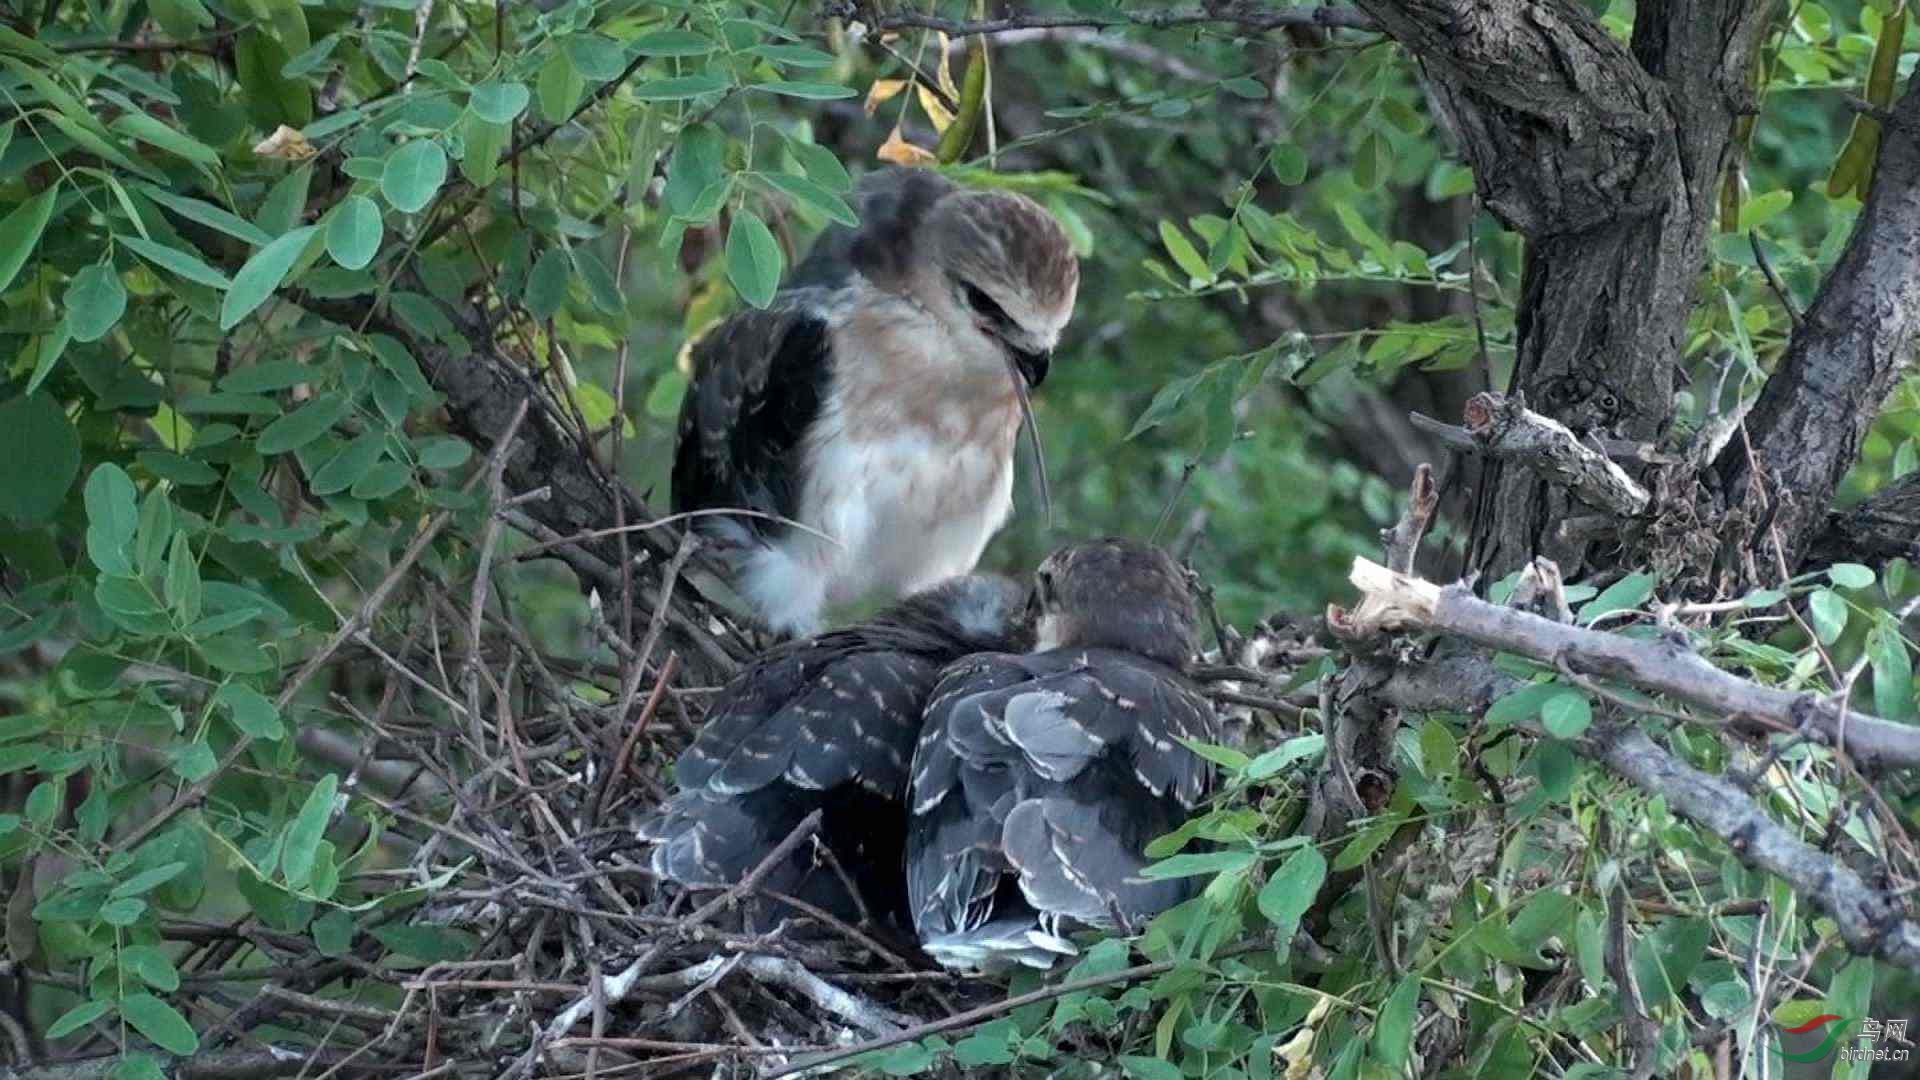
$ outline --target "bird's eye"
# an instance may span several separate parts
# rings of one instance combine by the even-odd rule
[[[975,313],[990,319],[997,323],[1004,323],[1009,321],[1005,312],[987,293],[972,284],[964,284],[963,287],[967,301]]]

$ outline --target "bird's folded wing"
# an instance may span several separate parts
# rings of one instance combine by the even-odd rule
[[[682,405],[673,474],[672,497],[675,512],[722,508],[743,508],[790,518],[795,515],[799,495],[800,443],[825,401],[830,367],[828,325],[808,290],[781,294],[770,309],[736,314],[705,335],[694,348],[692,381]],[[755,536],[767,532],[771,525],[763,519],[742,518],[738,523]]]

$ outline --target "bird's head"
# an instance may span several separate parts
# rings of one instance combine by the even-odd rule
[[[914,594],[896,606],[889,615],[893,622],[909,625],[930,625],[946,636],[964,644],[966,652],[1025,652],[1034,642],[1033,618],[1028,606],[1028,590],[1008,578],[992,574],[973,574],[951,578]]]
[[[1074,310],[1079,276],[1078,264],[1067,235],[1055,218],[1032,199],[1010,191],[954,190],[933,204],[924,220],[921,231],[930,258],[915,290],[921,303],[958,332],[980,335],[999,348],[1028,387],[1038,386],[1047,375],[1052,352]]]
[[[1105,538],[1067,545],[1049,555],[1037,570],[1029,607],[1037,620],[1037,649],[1102,647],[1130,651],[1183,669],[1193,655],[1197,607],[1184,570],[1158,547],[1122,538]]]

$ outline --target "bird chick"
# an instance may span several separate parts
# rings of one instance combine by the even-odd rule
[[[1076,301],[1079,267],[1064,230],[1044,208],[1018,193],[964,189],[926,169],[890,169],[866,176],[855,195],[861,226],[829,229],[767,309],[737,313],[701,339],[693,351],[692,382],[682,407],[671,490],[675,512],[714,511],[697,521],[750,606],[777,632],[805,634],[820,627],[824,609],[872,594],[895,597],[970,571],[1011,511],[1015,438]]]
[[[1179,827],[1211,789],[1209,765],[1177,740],[1217,738],[1215,712],[1183,675],[1194,651],[1195,604],[1182,568],[1160,550],[1127,540],[1103,539],[1062,547],[1040,565],[1031,602],[1038,626],[1037,649],[1027,655],[993,654],[965,658],[947,668],[928,706],[911,768],[906,887],[916,930],[928,955],[949,968],[990,969],[1016,963],[1043,968],[1075,950],[1064,935],[1074,927],[1129,928],[1190,896],[1191,879],[1151,880],[1142,876],[1148,842]]]
[[[641,838],[655,842],[649,861],[657,876],[690,887],[729,887],[750,871],[813,810],[824,811],[819,833],[872,911],[907,926],[900,878],[906,814],[904,804],[907,771],[924,706],[944,666],[968,653],[1029,647],[1032,637],[1026,590],[1002,577],[978,575],[952,579],[908,598],[866,623],[777,647],[736,676],[713,702],[703,728],[675,766],[676,794],[639,828]],[[818,867],[810,847],[804,846],[773,870],[764,887],[814,903],[850,920],[860,915],[859,904],[833,872]]]

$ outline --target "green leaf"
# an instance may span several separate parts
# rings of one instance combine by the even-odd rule
[[[426,208],[447,178],[448,160],[445,152],[434,139],[418,138],[403,145],[388,156],[380,181],[382,193],[395,208],[405,213],[415,213]]]
[[[140,184],[137,189],[144,195],[179,216],[214,229],[259,248],[271,242],[272,236],[257,226],[219,207],[202,201],[179,195],[149,184]]]
[[[1609,586],[1580,610],[1579,621],[1584,625],[1590,625],[1603,616],[1614,612],[1636,609],[1651,597],[1655,579],[1651,573],[1641,572],[1630,574]]]
[[[202,595],[199,569],[186,533],[182,530],[176,533],[171,548],[164,585],[164,594],[167,604],[178,616],[181,623],[192,623],[200,616]]]
[[[765,308],[776,293],[783,267],[783,258],[779,245],[764,222],[752,211],[742,209],[732,220],[726,246],[726,261],[728,277],[743,298],[754,307]]]
[[[0,405],[0,431],[6,432],[8,451],[0,456],[0,516],[25,525],[38,524],[51,518],[64,500],[78,472],[81,458],[79,436],[60,404],[48,393],[35,393],[14,398]]]
[[[633,95],[641,101],[671,101],[688,100],[727,89],[731,84],[725,76],[709,72],[692,76],[665,78],[641,83],[633,88]]]
[[[1175,262],[1191,279],[1203,283],[1212,281],[1216,276],[1208,268],[1206,261],[1178,226],[1168,221],[1160,221],[1159,234],[1164,247]]]
[[[94,999],[82,1003],[55,1019],[45,1031],[46,1039],[51,1040],[63,1038],[80,1030],[107,1013],[113,1008],[113,1001]]]
[[[316,784],[288,829],[280,866],[289,887],[303,889],[312,878],[318,848],[332,815],[338,788],[338,775],[329,773]]]
[[[138,994],[124,998],[120,1005],[120,1012],[130,1025],[162,1049],[170,1053],[183,1056],[194,1053],[199,1047],[198,1037],[183,1016],[168,1003],[150,994]]]
[[[219,154],[212,148],[189,135],[143,112],[125,112],[112,123],[112,130],[149,144],[187,161],[204,166],[217,166],[220,161]]]
[[[162,948],[154,945],[134,945],[123,948],[118,955],[119,963],[122,968],[133,973],[144,982],[162,992],[170,992],[178,989],[180,982],[178,970]],[[173,866],[185,867],[184,863],[177,863]]]
[[[169,753],[169,764],[173,771],[189,781],[196,782],[212,775],[218,766],[218,760],[210,747],[203,740],[175,746]]]
[[[1838,639],[1845,630],[1849,617],[1849,607],[1842,597],[1828,589],[1818,589],[1809,596],[1809,608],[1816,637],[1823,644],[1831,644]]]
[[[605,36],[593,33],[577,33],[565,39],[567,53],[576,70],[587,79],[603,81],[618,77],[625,65],[625,58],[620,46]]]
[[[311,932],[318,950],[323,956],[334,957],[343,956],[350,950],[356,931],[356,925],[353,917],[348,911],[333,909],[315,920],[311,927]]]
[[[61,185],[57,182],[42,193],[17,207],[0,222],[0,294],[5,292],[33,253],[51,216]]]
[[[1388,151],[1384,140],[1376,132],[1369,132],[1362,140],[1355,153],[1353,164],[1354,179],[1357,186],[1363,190],[1371,191],[1380,185],[1388,169]]]
[[[138,527],[137,491],[131,480],[120,466],[104,462],[92,471],[84,488],[84,495],[89,523],[87,542],[89,554],[102,572],[133,576],[126,550],[131,543]]]
[[[773,186],[833,221],[852,227],[860,223],[852,208],[840,197],[808,178],[786,173],[762,173],[763,177]]]
[[[489,122],[499,124],[509,124],[520,116],[530,104],[531,94],[527,86],[519,82],[507,82],[489,81],[475,86],[470,93],[469,105],[476,115]]]
[[[779,95],[808,100],[836,100],[857,96],[858,92],[851,87],[840,84],[776,80],[753,85],[749,88]]]
[[[1253,863],[1254,853],[1242,850],[1179,854],[1149,865],[1141,871],[1141,876],[1149,880],[1161,880],[1243,870]]]
[[[190,281],[224,290],[230,287],[231,281],[225,274],[207,264],[195,255],[154,241],[136,236],[116,236],[115,242],[125,246],[143,259]]]
[[[461,163],[462,174],[477,188],[485,188],[493,182],[502,153],[508,147],[512,129],[510,124],[487,121],[475,114],[469,112],[461,126],[464,148]]]
[[[357,437],[332,458],[313,473],[310,486],[315,495],[326,496],[346,491],[367,474],[380,459],[385,449],[386,435],[379,431],[368,431]]]
[[[1737,231],[1744,233],[1761,226],[1787,209],[1793,201],[1793,193],[1789,190],[1775,190],[1750,198],[1740,210]]]
[[[223,377],[218,384],[221,390],[238,394],[255,394],[268,393],[316,380],[323,372],[296,360],[269,360],[238,369]]]
[[[103,263],[89,266],[81,270],[72,278],[64,297],[68,325],[74,339],[83,342],[92,342],[106,335],[126,311],[127,295],[120,277],[110,264]]]
[[[664,30],[645,34],[631,43],[629,48],[639,55],[662,57],[681,57],[703,55],[713,52],[718,46],[710,38],[688,30]]]
[[[262,305],[281,284],[319,227],[305,226],[293,230],[275,239],[253,255],[237,272],[221,306],[220,327],[223,331],[232,329]]]
[[[71,340],[71,332],[64,318],[52,328],[35,339],[29,348],[34,360],[26,388],[27,395],[32,395],[38,390],[66,349]]]
[[[109,894],[111,898],[135,897],[144,895],[171,880],[188,868],[186,862],[176,861],[145,870],[122,882],[113,888]]]
[[[229,682],[215,696],[215,702],[226,709],[235,726],[249,737],[275,742],[284,736],[285,730],[279,710],[271,699],[245,683]]]
[[[528,278],[524,299],[528,311],[535,319],[543,322],[556,314],[565,299],[568,281],[572,266],[570,257],[565,250],[555,247],[546,250],[536,262]]]
[[[1248,100],[1265,100],[1268,96],[1267,87],[1256,79],[1246,76],[1240,76],[1225,80],[1220,84],[1221,88],[1237,97]]]
[[[371,934],[389,949],[397,953],[417,959],[432,962],[456,960],[469,957],[477,943],[472,934],[446,927],[426,925],[398,925],[390,924],[372,929]]]
[[[294,411],[277,419],[262,430],[256,444],[256,449],[262,456],[270,456],[298,449],[323,435],[351,411],[351,402],[344,394],[328,393],[311,400]]]
[[[1881,612],[1868,642],[1869,657],[1872,666],[1875,712],[1884,719],[1905,723],[1913,723],[1920,719],[1920,710],[1916,709],[1914,680],[1911,658],[1896,621],[1889,613]]]
[[[275,183],[255,216],[256,223],[270,235],[278,236],[294,228],[303,218],[313,175],[313,165],[307,164],[294,170]]]
[[[1402,978],[1378,1012],[1374,1026],[1372,1044],[1375,1057],[1397,1074],[1409,1058],[1421,986],[1418,974],[1410,972]]]
[[[108,1080],[167,1080],[166,1074],[157,1059],[152,1054],[138,1053],[123,1054],[115,1064]]]
[[[1839,563],[1830,567],[1827,572],[1828,579],[1837,587],[1852,589],[1869,589],[1877,579],[1874,571],[1868,567],[1857,563]]]
[[[1547,699],[1539,709],[1543,725],[1550,734],[1562,739],[1575,739],[1584,733],[1592,722],[1592,706],[1586,694],[1578,690],[1563,688],[1560,692]]]
[[[557,124],[564,122],[569,118],[585,88],[584,79],[571,62],[564,50],[554,50],[538,76],[536,87],[543,115],[550,121]]]
[[[350,195],[329,215],[326,238],[327,253],[341,266],[351,270],[359,270],[369,265],[378,252],[383,233],[383,227],[379,208],[371,199],[361,195]]]
[[[1325,747],[1325,735],[1317,733],[1288,739],[1279,746],[1264,752],[1252,759],[1247,766],[1244,775],[1248,780],[1262,780],[1277,774],[1291,763],[1322,752]]]
[[[1284,185],[1295,186],[1304,182],[1307,176],[1309,167],[1307,155],[1300,147],[1292,144],[1280,144],[1274,146],[1269,155],[1269,163],[1277,180]]]
[[[1169,1062],[1158,1058],[1139,1055],[1121,1055],[1118,1059],[1128,1080],[1183,1080],[1184,1075],[1180,1069]]]
[[[1311,907],[1327,874],[1327,860],[1315,847],[1309,845],[1299,849],[1274,872],[1258,894],[1257,903],[1260,911],[1276,929],[1276,939],[1284,949],[1291,941],[1301,916]]]

